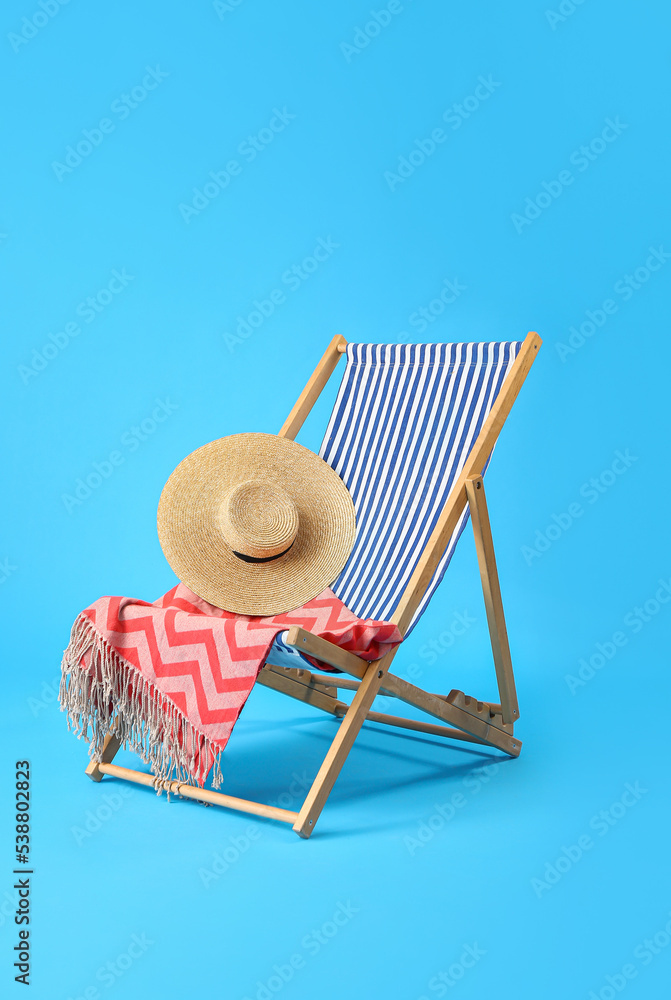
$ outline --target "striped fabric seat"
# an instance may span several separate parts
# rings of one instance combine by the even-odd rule
[[[320,454],[338,472],[352,495],[357,517],[357,539],[346,566],[331,588],[357,616],[387,620],[393,613],[411,577],[451,489],[520,348],[521,342],[410,345],[348,344],[347,365]],[[408,634],[427,606],[445,572],[469,515],[466,507],[409,628]]]
[[[301,669],[306,668],[310,670],[314,669],[314,665],[295,648],[287,645],[284,640],[288,634],[288,630],[277,634],[271,647],[265,662],[278,666]]]
[[[346,369],[319,454],[338,472],[351,493],[357,517],[356,543],[344,569],[331,589],[359,618],[390,619],[409,581],[443,507],[520,348],[521,342],[404,345],[388,344],[348,344]],[[466,506],[406,634],[414,628],[445,573],[470,513]],[[297,666],[301,655],[285,646],[280,635],[269,661]]]

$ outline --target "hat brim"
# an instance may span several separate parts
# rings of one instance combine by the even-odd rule
[[[266,616],[296,609],[331,585],[343,568],[355,542],[356,520],[351,496],[337,473],[324,460],[294,441],[263,433],[246,433],[224,437],[196,449],[179,464],[166,483],[159,502],[157,522],[160,543],[167,560],[179,579],[202,599],[218,608],[242,614]],[[257,563],[241,560],[227,544],[218,525],[218,514],[223,498],[232,486],[251,479],[278,484],[289,494],[296,507],[299,519],[298,533],[288,552],[268,562]]]

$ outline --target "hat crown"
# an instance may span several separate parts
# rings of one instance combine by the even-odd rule
[[[339,474],[317,455],[289,438],[256,432],[230,435],[202,446],[181,461],[168,480],[161,495],[157,517],[159,540],[168,561],[180,580],[203,600],[218,608],[243,615],[266,616],[298,608],[322,592],[341,572],[354,543],[356,520],[353,502]]]
[[[225,540],[236,555],[259,560],[271,559],[284,553],[292,546],[298,532],[299,520],[297,508],[289,494],[279,484],[258,480],[249,480],[233,486],[223,498],[219,512],[219,526]]]

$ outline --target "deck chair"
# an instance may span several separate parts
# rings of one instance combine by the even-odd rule
[[[515,758],[522,744],[513,731],[519,712],[483,481],[494,445],[542,342],[535,332],[521,342],[410,345],[348,344],[341,335],[333,338],[279,434],[294,439],[344,353],[347,365],[319,454],[339,473],[352,495],[357,517],[357,536],[351,556],[331,590],[359,617],[393,621],[405,637],[414,628],[444,575],[469,515],[472,521],[500,702],[486,703],[455,689],[444,695],[426,692],[389,671],[402,645],[371,663],[297,626],[279,634],[257,679],[261,684],[341,718],[340,726],[300,810],[296,812],[176,782],[170,790],[178,795],[289,823],[301,837],[309,837],[363,723],[368,721],[495,748]],[[112,764],[119,740],[112,733],[107,737],[101,762],[90,762],[86,773],[96,782],[107,774],[152,786],[152,775]],[[438,720],[437,724],[371,711],[377,695],[393,697]],[[318,672],[307,655],[341,672]],[[350,705],[337,697],[339,689],[355,691]]]

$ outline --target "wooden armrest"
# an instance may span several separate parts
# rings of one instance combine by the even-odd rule
[[[299,626],[292,626],[283,640],[285,644],[356,677],[362,679],[368,669],[370,662],[348,651],[321,637],[315,635]]]

